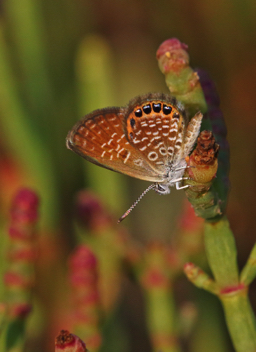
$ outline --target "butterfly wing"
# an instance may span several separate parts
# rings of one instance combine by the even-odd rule
[[[131,145],[141,152],[148,165],[159,174],[166,175],[171,168],[176,165],[175,158],[181,159],[183,154],[185,131],[185,120],[183,115],[173,106],[168,105],[170,113],[164,115],[162,112],[154,112],[152,107],[155,103],[157,107],[160,101],[155,101],[144,106],[144,110],[147,111],[146,107],[151,111],[147,113],[142,112],[142,116],[139,118],[136,117],[136,107],[128,116],[126,126],[128,139]]]
[[[159,182],[163,181],[163,175],[151,166],[144,157],[143,153],[136,148],[136,145],[132,145],[127,138],[126,124],[126,108],[115,108],[109,108],[97,110],[85,116],[82,120],[77,123],[69,133],[66,140],[68,148],[72,150],[87,160],[95,164],[108,169],[131,176],[136,178],[153,182]]]

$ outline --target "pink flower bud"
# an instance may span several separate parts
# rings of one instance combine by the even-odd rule
[[[188,48],[186,44],[181,43],[177,38],[173,38],[165,41],[161,44],[157,51],[156,55],[159,65],[160,70],[165,74],[169,72],[169,71],[178,72],[189,64],[189,57],[187,51]]]
[[[159,47],[157,51],[157,58],[161,57],[161,56],[166,54],[166,52],[171,52],[175,50],[181,50],[179,49],[186,50],[188,49],[188,46],[186,44],[182,43],[176,38],[172,38],[164,41]]]
[[[31,289],[34,285],[34,263],[37,256],[35,227],[38,216],[37,210],[39,201],[37,195],[31,190],[24,188],[17,193],[13,199],[10,214],[11,219],[9,227],[9,247],[7,251],[7,255],[9,266],[4,276],[4,281],[6,288],[6,294],[7,312],[11,319],[25,319],[31,310]]]
[[[80,245],[76,250],[75,255],[72,256],[70,260],[70,266],[73,270],[82,269],[92,270],[96,268],[97,264],[97,260],[93,252],[87,246],[83,245]]]
[[[24,188],[20,190],[14,198],[13,201],[10,213],[12,221],[18,222],[21,223],[34,223],[37,219],[38,215],[37,210],[39,201],[37,196],[32,190]]]
[[[77,336],[68,332],[67,330],[61,330],[60,334],[56,337],[55,342],[55,352],[87,352],[86,346],[84,342]]]

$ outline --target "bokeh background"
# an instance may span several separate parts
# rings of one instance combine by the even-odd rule
[[[65,265],[67,257],[76,243],[73,225],[73,205],[76,192],[88,187],[98,193],[104,202],[118,219],[146,187],[147,183],[102,169],[90,164],[66,149],[65,140],[68,131],[79,118],[93,110],[109,106],[123,106],[136,95],[152,91],[168,92],[163,77],[158,68],[155,54],[159,45],[168,38],[175,37],[188,45],[192,67],[199,67],[207,70],[216,84],[221,100],[221,106],[226,122],[231,153],[231,168],[230,172],[231,190],[227,212],[237,241],[239,265],[243,266],[255,240],[256,216],[255,202],[256,188],[255,176],[256,172],[256,98],[256,3],[252,0],[203,1],[197,0],[161,0],[157,1],[115,0],[104,1],[96,0],[1,0],[0,38],[0,196],[1,220],[4,227],[11,197],[20,186],[29,186],[37,191],[41,199],[40,238],[42,249],[38,271],[42,278],[36,289],[40,303],[38,309],[44,318],[41,327],[44,334],[51,332],[56,335],[59,327],[54,326],[56,315],[66,295],[59,289],[65,277]],[[153,239],[168,241],[177,225],[176,220],[181,210],[184,197],[183,192],[172,191],[170,195],[164,197],[150,192],[125,221],[132,236],[143,243]],[[255,284],[251,289],[251,297],[255,296]]]

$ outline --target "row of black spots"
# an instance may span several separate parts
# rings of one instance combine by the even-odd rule
[[[138,108],[135,112],[135,116],[138,117],[142,117],[144,111],[145,114],[150,114],[152,110],[151,104],[147,104],[143,106],[141,110],[141,108]]]
[[[152,107],[151,106],[151,104],[147,104],[142,107],[142,108],[143,109],[139,108],[135,111],[135,116],[138,117],[142,117],[143,112],[146,114],[150,114],[152,110],[153,107],[153,109],[154,112],[158,113],[162,110],[164,114],[165,115],[169,115],[172,111],[172,107],[168,105],[164,104],[163,103],[163,108],[161,103],[152,103]]]

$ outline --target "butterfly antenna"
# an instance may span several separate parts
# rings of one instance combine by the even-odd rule
[[[145,190],[139,197],[125,213],[119,218],[118,223],[119,223],[125,219],[135,207],[139,202],[145,195],[149,191],[157,186],[154,184],[152,184],[147,188]]]

